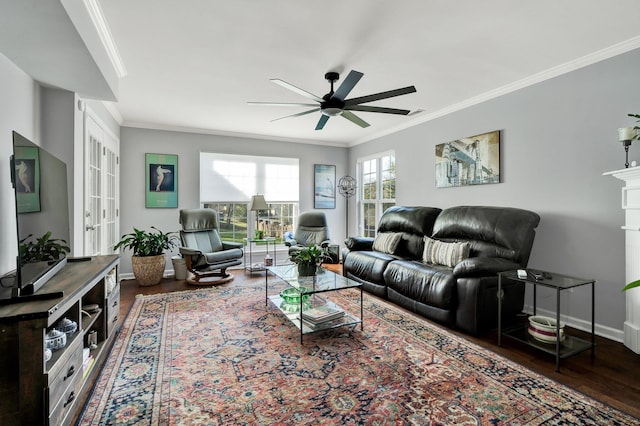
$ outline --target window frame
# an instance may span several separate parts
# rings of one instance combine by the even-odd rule
[[[358,158],[356,166],[358,181],[362,183],[358,186],[357,199],[357,208],[358,234],[364,236],[375,237],[377,226],[384,211],[387,208],[396,204],[397,163],[395,155],[395,151],[391,150],[360,158]],[[375,175],[375,198],[365,198],[366,191],[373,192],[370,187],[365,183],[370,181],[371,175]],[[392,180],[393,192],[393,198],[384,198],[385,192],[385,181],[387,184]],[[391,168],[383,171],[384,158],[393,157]],[[375,171],[371,172],[367,164],[373,162],[375,165]],[[384,179],[388,174],[389,170],[391,170],[393,177],[392,179]],[[372,224],[367,227],[367,223]],[[373,206],[372,212],[370,207]]]

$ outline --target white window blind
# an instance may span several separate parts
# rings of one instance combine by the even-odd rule
[[[220,201],[231,202],[249,202],[253,194],[263,194],[268,203],[277,202],[297,202],[299,197],[299,160],[295,158],[271,157],[228,154],[201,152],[200,157],[200,202]]]

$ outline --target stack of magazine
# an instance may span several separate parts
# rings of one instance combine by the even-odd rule
[[[345,315],[344,311],[337,307],[328,305],[324,305],[302,311],[302,318],[305,324],[311,328],[323,327],[328,325],[333,321],[339,320]]]

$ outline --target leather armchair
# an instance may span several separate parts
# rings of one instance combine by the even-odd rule
[[[332,261],[326,263],[338,263],[339,259],[339,246],[329,240],[329,231],[325,214],[317,211],[310,211],[302,213],[298,216],[296,228],[292,238],[285,239],[285,245],[289,247],[288,252],[289,256],[293,256],[304,247],[308,247],[309,245],[316,246],[326,249]]]
[[[227,273],[226,269],[232,266],[241,265],[243,256],[242,244],[233,242],[223,242],[220,237],[217,216],[217,212],[211,209],[181,209],[179,220],[182,227],[180,234],[182,245],[178,250],[185,259],[186,268],[194,275],[186,280],[190,283],[201,285],[216,284],[233,280],[233,275]]]

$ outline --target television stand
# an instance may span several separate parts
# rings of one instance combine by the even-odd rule
[[[93,256],[91,261],[69,263],[48,281],[45,288],[32,294],[10,299],[31,302],[0,306],[0,366],[4,367],[0,374],[0,425],[73,425],[94,385],[115,341],[120,325],[120,286],[118,280],[119,255]],[[61,325],[64,318],[74,322],[78,327],[66,335],[66,345],[50,353],[45,350],[45,339],[47,334]],[[50,297],[57,292],[65,296],[56,299],[36,300],[43,297]]]
[[[0,299],[0,306],[22,303],[38,300],[46,300],[60,298],[64,297],[64,291],[56,291],[58,292],[38,293],[26,295],[22,295],[12,296],[9,298]]]

